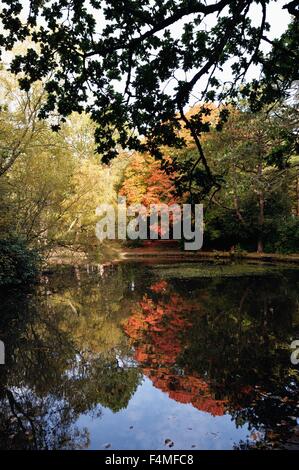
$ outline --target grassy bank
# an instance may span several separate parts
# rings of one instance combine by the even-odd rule
[[[241,252],[235,253],[224,251],[183,251],[172,249],[165,250],[145,248],[130,248],[121,252],[122,259],[128,259],[153,258],[160,258],[190,260],[216,259],[241,260],[250,260],[266,262],[283,263],[292,263],[299,264],[299,254],[293,254],[261,253],[252,252],[254,253]]]

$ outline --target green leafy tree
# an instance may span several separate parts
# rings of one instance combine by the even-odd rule
[[[295,107],[275,108],[269,113],[261,111],[255,115],[244,107],[230,108],[230,116],[221,133],[211,132],[205,143],[205,151],[209,158],[215,172],[219,173],[224,181],[221,190],[214,193],[210,199],[206,201],[207,206],[206,219],[207,229],[211,228],[209,235],[213,238],[226,239],[225,246],[244,242],[252,250],[256,245],[257,251],[262,252],[265,244],[273,249],[273,243],[278,234],[280,227],[286,225],[296,213],[297,199],[292,188],[297,184],[297,177],[298,165],[296,154],[298,137],[297,130],[298,121]],[[292,247],[296,251],[296,242]]]

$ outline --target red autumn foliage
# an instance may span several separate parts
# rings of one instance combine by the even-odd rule
[[[161,168],[159,162],[149,155],[136,153],[131,158],[130,162],[125,171],[125,175],[124,182],[119,192],[120,196],[126,196],[128,205],[138,203],[142,204],[148,208],[152,204],[164,203],[169,204],[174,203],[176,200],[173,194],[175,188],[173,179],[175,175],[172,175],[172,179]]]
[[[167,282],[162,280],[157,282],[150,287],[150,289],[152,292],[159,293],[165,291],[167,287]]]
[[[205,411],[215,416],[224,415],[226,402],[222,400],[216,400],[211,393],[208,383],[196,374],[188,371],[182,371],[178,372],[177,359],[182,351],[181,335],[192,326],[187,316],[198,307],[190,302],[188,303],[177,294],[169,292],[167,281],[162,280],[152,285],[150,289],[155,295],[160,294],[156,301],[148,295],[144,295],[143,299],[138,303],[124,326],[127,333],[135,347],[135,357],[146,376],[148,376],[155,386],[169,395],[169,397],[181,403],[188,403],[200,410]]]

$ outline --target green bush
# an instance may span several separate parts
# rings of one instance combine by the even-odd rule
[[[277,240],[274,245],[274,250],[283,253],[298,253],[299,249],[299,217],[289,217],[285,222],[279,225],[277,233]]]
[[[240,250],[255,251],[257,247],[257,243],[259,238],[263,240],[265,252],[295,253],[299,253],[299,218],[292,215],[290,200],[287,191],[282,191],[272,192],[265,197],[264,216],[264,221],[262,227],[259,224],[259,213],[258,200],[256,194],[250,194],[240,200],[240,207],[244,223],[241,223],[234,212],[226,210],[220,207],[213,207],[206,211],[205,218],[205,225],[204,242],[205,248],[228,250],[234,245],[236,253],[238,245]]]
[[[28,247],[25,241],[17,237],[12,237],[0,240],[0,286],[11,285],[17,285],[22,284],[27,285],[35,281],[38,275],[41,259],[37,251]]]

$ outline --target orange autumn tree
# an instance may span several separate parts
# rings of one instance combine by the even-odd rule
[[[178,294],[174,292],[166,281],[160,280],[150,287],[149,294],[145,294],[142,300],[136,304],[131,315],[125,323],[124,328],[134,347],[135,358],[144,373],[152,382],[155,387],[168,394],[170,398],[180,403],[191,404],[196,408],[216,416],[224,415],[226,400],[217,400],[213,395],[208,382],[197,374],[189,370],[180,371],[181,367],[178,363],[179,357],[183,350],[182,336],[192,327],[189,318],[191,313],[197,311],[197,304],[191,301],[187,302]]]
[[[160,161],[155,160],[151,155],[135,152],[131,157],[129,163],[124,172],[124,181],[119,191],[119,195],[125,196],[127,200],[127,204],[143,204],[146,208],[153,204],[165,203],[168,204],[181,202],[186,202],[186,195],[175,196],[175,179],[179,178],[179,173],[172,169],[171,175],[166,173],[161,167]],[[196,124],[197,121],[204,123],[210,122],[214,128],[219,119],[219,114],[223,108],[213,103],[203,103],[192,106],[185,116]],[[190,135],[190,131],[182,124],[182,128],[177,134],[184,139],[186,143],[186,149],[191,150],[195,150],[195,144],[193,139]],[[169,154],[177,155],[171,148],[163,147],[163,160],[168,169],[172,168],[172,158]],[[202,134],[202,140],[205,141],[209,138],[209,133],[207,132]]]
[[[175,202],[174,189],[175,189],[173,179],[162,170],[160,166],[160,162],[155,160],[153,157],[147,154],[134,153],[131,158],[129,164],[124,173],[124,182],[120,188],[119,195],[126,197],[128,205],[135,204],[142,204],[148,208],[152,204],[166,203],[170,204]]]
[[[177,202],[175,195],[174,174],[170,177],[161,167],[160,162],[156,160],[148,154],[135,153],[131,158],[130,162],[124,173],[124,181],[119,191],[119,196],[125,196],[128,205],[137,204],[141,204],[146,207],[147,211],[148,224],[151,212],[151,205],[155,205],[165,204],[170,205]],[[150,230],[161,236],[165,234],[159,222],[150,225]],[[169,220],[171,225],[173,222],[173,214],[170,212]],[[161,206],[160,213],[167,209]]]
[[[186,117],[192,124],[196,129],[200,123],[207,126],[206,131],[202,131],[200,138],[201,143],[206,142],[209,138],[209,133],[208,128],[215,128],[219,122],[221,110],[222,112],[225,108],[230,111],[234,108],[228,106],[218,105],[214,103],[200,103],[191,107],[186,113]],[[187,148],[191,150],[196,149],[196,145],[194,140],[189,130],[184,122],[180,121],[183,127],[179,130],[178,135],[185,140]]]

